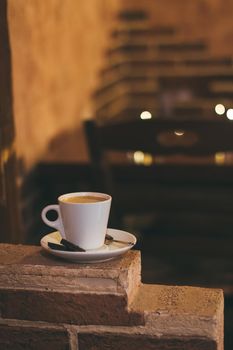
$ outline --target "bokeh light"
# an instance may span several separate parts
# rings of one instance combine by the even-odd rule
[[[215,154],[215,163],[218,165],[223,165],[225,163],[226,157],[225,153],[221,152],[219,152]]]
[[[140,115],[140,117],[142,120],[151,119],[152,118],[152,114],[148,111],[143,111]]]
[[[215,110],[216,114],[221,115],[223,115],[225,112],[225,106],[222,104],[218,104],[215,106]]]
[[[133,159],[134,163],[138,164],[139,165],[150,166],[153,162],[153,156],[151,154],[142,152],[143,151],[137,151],[133,153]]]
[[[137,151],[135,152],[134,153],[133,158],[135,163],[138,164],[142,164],[144,161],[144,153],[141,151]]]
[[[231,108],[227,110],[226,115],[229,120],[233,120],[233,109]]]
[[[184,131],[180,130],[176,130],[175,132],[174,130],[174,134],[177,136],[183,136],[184,135]]]

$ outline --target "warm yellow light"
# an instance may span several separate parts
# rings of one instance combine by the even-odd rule
[[[173,132],[175,133],[174,134],[178,136],[183,136],[184,135],[184,131],[178,130]]]
[[[225,106],[222,104],[218,104],[215,106],[215,110],[216,114],[221,115],[223,115],[225,112]]]
[[[143,164],[146,166],[150,166],[153,162],[153,158],[151,154],[144,154],[144,159]]]
[[[233,109],[231,108],[227,110],[226,115],[229,120],[233,120]]]
[[[225,153],[221,152],[219,152],[215,154],[215,162],[217,165],[221,165],[225,163],[226,157]]]
[[[134,152],[133,158],[135,163],[140,164],[144,163],[144,158],[145,156],[143,152],[141,151],[138,151]]]
[[[140,115],[140,117],[142,120],[151,119],[152,118],[152,114],[148,111],[143,111]]]
[[[153,162],[153,156],[151,154],[142,152],[143,151],[136,151],[135,153],[134,151],[133,157],[133,161],[137,164],[145,165],[146,166],[150,166]]]

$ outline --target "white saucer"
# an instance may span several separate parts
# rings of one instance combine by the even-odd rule
[[[49,253],[58,257],[75,262],[80,263],[91,263],[100,262],[113,259],[118,256],[123,254],[132,248],[136,243],[136,238],[134,235],[127,232],[115,229],[107,228],[107,234],[111,235],[115,239],[121,240],[127,242],[132,242],[132,245],[128,244],[124,244],[115,242],[112,242],[108,245],[104,245],[97,249],[91,250],[84,252],[73,252],[54,250],[48,246],[48,242],[56,243],[59,244],[61,237],[60,233],[57,231],[48,234],[41,239],[40,243],[43,249]]]

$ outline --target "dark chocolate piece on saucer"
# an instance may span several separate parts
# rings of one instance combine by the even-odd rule
[[[67,249],[67,250],[72,251],[81,252],[85,252],[85,250],[77,245],[73,244],[72,242],[68,241],[65,239],[61,239],[60,243],[64,245]]]
[[[63,245],[54,243],[52,242],[48,242],[49,249],[50,248],[54,250],[65,251],[69,251],[69,249]]]

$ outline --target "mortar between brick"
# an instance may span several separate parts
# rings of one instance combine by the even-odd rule
[[[126,292],[119,283],[118,285],[117,280],[103,278],[84,278],[86,277],[76,278],[59,276],[55,277],[50,275],[49,276],[37,275],[21,275],[7,274],[1,274],[0,287],[5,288],[14,288],[44,290],[52,290],[54,289],[62,291],[66,290],[73,291],[106,292],[115,293],[126,293]]]

